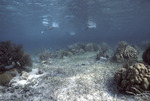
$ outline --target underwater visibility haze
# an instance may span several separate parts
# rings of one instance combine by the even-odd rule
[[[150,97],[150,0],[0,0],[0,101],[149,101]]]
[[[146,40],[150,38],[150,0],[0,0],[0,41],[10,40],[15,43],[22,43],[26,49],[43,48],[41,47],[58,48],[65,47],[68,45],[79,42],[90,42],[95,43],[106,42],[109,44],[115,44],[119,41],[125,41],[133,43],[136,43],[140,41]]]

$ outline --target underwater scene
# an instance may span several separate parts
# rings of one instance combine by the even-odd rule
[[[150,97],[150,0],[0,0],[0,101],[149,101]]]

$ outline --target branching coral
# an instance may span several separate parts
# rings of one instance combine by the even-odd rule
[[[98,51],[99,49],[99,48],[96,44],[90,43],[86,44],[85,43],[85,48],[83,49],[87,52]]]
[[[101,49],[98,53],[96,59],[96,60],[100,60],[101,57],[105,57],[109,58],[108,54],[107,56],[106,53],[108,51],[108,47],[107,43],[102,43],[101,48]]]
[[[74,54],[76,54],[81,53],[81,54],[85,52],[87,52],[98,51],[99,49],[99,48],[96,44],[92,43],[82,44],[84,43],[79,43],[71,45],[68,47],[68,50],[72,52]]]
[[[127,93],[133,94],[142,93],[144,91],[150,90],[150,67],[145,65],[141,63],[137,63],[135,64],[130,66],[124,67],[119,70],[118,71],[115,75],[115,80],[120,88],[121,88],[121,90]]]
[[[106,54],[107,50],[108,52],[108,47],[107,43],[105,43],[103,42],[101,46],[101,50],[103,54]]]
[[[68,49],[67,50],[71,52],[73,53],[71,54],[80,54],[84,53],[84,51],[85,45],[82,43],[78,43],[68,46]]]
[[[124,42],[119,42],[118,47],[113,57],[113,60],[119,62],[133,61],[137,61],[138,50],[132,46],[128,45],[127,43],[123,41]]]
[[[44,52],[39,54],[39,55],[40,60],[44,61],[42,60],[49,60],[47,59],[51,58],[52,55],[51,54],[49,50],[45,49]]]
[[[73,53],[71,51],[67,50],[60,50],[56,52],[56,56],[59,58],[69,57],[73,55]]]
[[[27,66],[32,66],[32,61],[30,57],[30,55],[26,54],[25,53],[23,49],[23,46],[21,45],[12,44],[10,41],[6,41],[4,42],[0,42],[0,71],[3,72],[10,68],[23,68]]]
[[[144,62],[150,65],[150,45],[144,52],[142,56]]]
[[[68,48],[63,50],[60,50],[56,51],[56,55],[55,53],[56,57],[62,58],[65,57],[69,57],[75,55],[84,54],[82,53],[89,52],[98,51],[99,50],[99,46],[95,44],[91,43],[84,44],[82,43],[78,43],[68,46]]]

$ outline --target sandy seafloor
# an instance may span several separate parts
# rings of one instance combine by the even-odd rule
[[[96,53],[97,52],[88,52],[80,55],[76,55],[69,57],[65,57],[62,59],[49,59],[46,63],[42,63],[38,58],[38,56],[32,57],[33,61],[33,65],[32,70],[29,74],[29,76],[27,80],[22,80],[20,76],[19,75],[12,80],[10,84],[10,87],[0,87],[0,101],[139,101],[136,97],[129,95],[122,94],[118,92],[117,87],[114,81],[114,74],[121,66],[120,64],[112,63],[108,61],[95,61]],[[37,74],[39,68],[43,71],[43,74]]]

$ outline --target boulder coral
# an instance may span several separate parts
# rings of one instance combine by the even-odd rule
[[[124,41],[120,42],[119,41],[118,47],[115,52],[113,58],[114,61],[120,62],[133,61],[137,61],[138,57],[138,50],[134,47],[130,45],[129,45]]]
[[[129,66],[124,67],[119,69],[117,73],[115,75],[115,80],[118,85],[120,88],[120,90],[130,94],[135,94],[142,93],[142,92],[150,90],[150,66],[145,65],[141,63],[136,63],[136,64]]]
[[[142,56],[144,62],[148,64],[149,66],[150,64],[150,45],[144,52]]]
[[[4,72],[6,73],[0,74],[0,85],[3,85],[4,86],[8,84],[13,77],[10,73]]]

